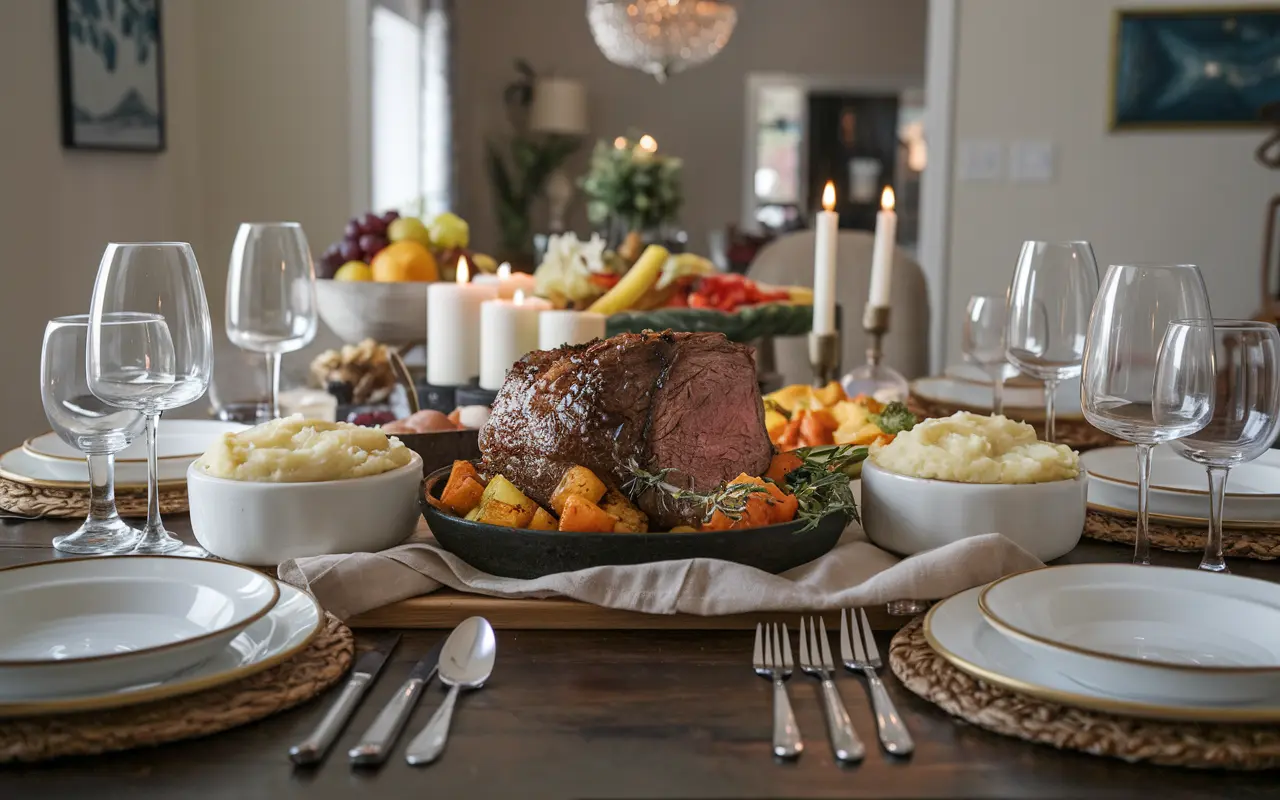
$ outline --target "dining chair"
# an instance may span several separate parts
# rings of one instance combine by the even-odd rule
[[[919,264],[899,247],[895,251],[891,290],[891,329],[884,341],[884,362],[910,379],[925,375],[928,369],[930,312],[928,294],[924,274]],[[841,375],[864,362],[868,338],[861,326],[863,309],[868,299],[874,235],[863,231],[841,231],[838,238],[836,296],[842,319],[842,352]],[[812,286],[815,236],[811,229],[785,235],[763,247],[746,274],[754,280],[770,284]],[[774,369],[782,375],[785,384],[812,382],[812,371],[809,365],[807,336],[773,339]]]

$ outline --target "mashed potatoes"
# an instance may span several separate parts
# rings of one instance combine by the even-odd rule
[[[233,480],[261,482],[312,482],[340,480],[376,475],[407,465],[412,460],[412,452],[396,438],[390,438],[380,430],[339,422],[308,420],[296,416],[275,420],[235,434],[225,434],[199,461],[209,476]]]
[[[960,411],[948,418],[932,419],[917,424],[911,431],[899,433],[891,443],[873,450],[870,457],[873,462],[886,470],[909,476],[958,482],[992,484],[1034,483],[1074,479],[1080,471],[1078,454],[1066,446],[1040,442],[1032,426],[1002,417],[983,416]]]

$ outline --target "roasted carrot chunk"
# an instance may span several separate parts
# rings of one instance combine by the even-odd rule
[[[614,532],[618,523],[618,519],[583,497],[577,494],[568,496],[565,500],[559,523],[559,531],[597,533]]]
[[[453,464],[448,481],[441,495],[442,502],[450,493],[459,491],[464,480],[470,478],[480,484],[482,489],[485,485],[474,465],[467,461],[457,459]],[[465,514],[469,509],[458,513]]]
[[[465,516],[471,510],[480,504],[485,488],[479,481],[470,476],[464,476],[460,482],[456,483],[451,479],[444,491],[440,500],[441,504],[456,514]]]
[[[778,484],[785,484],[786,475],[803,465],[801,458],[793,452],[785,452],[774,456],[764,476]]]

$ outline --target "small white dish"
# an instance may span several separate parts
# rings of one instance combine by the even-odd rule
[[[188,463],[201,456],[224,434],[240,432],[248,427],[242,424],[217,420],[166,420],[157,429],[157,456],[160,461],[180,460]],[[55,433],[51,431],[27,440],[22,449],[37,459],[74,462],[83,466],[86,457],[83,453],[65,442]],[[114,456],[117,469],[126,464],[139,464],[145,472],[147,453],[145,439],[140,437]]]
[[[97,691],[161,679],[208,659],[255,621],[266,615],[279,599],[276,581],[255,571],[217,561],[159,556],[123,556],[119,557],[62,559],[0,570],[0,608],[23,610],[0,616],[0,694],[11,697],[36,697]]]
[[[1148,510],[1159,514],[1208,520],[1209,502],[1206,468],[1182,458],[1168,445],[1160,445],[1153,449]],[[1280,522],[1280,451],[1270,450],[1254,461],[1231,468],[1224,500],[1224,519],[1249,522]],[[1100,504],[1136,510],[1138,489],[1136,455],[1133,446],[1117,446],[1091,450],[1081,455],[1081,462],[1091,476],[1091,495]]]
[[[975,484],[909,477],[881,468],[869,459],[863,463],[861,515],[864,530],[872,543],[901,556],[930,550],[964,538],[999,532],[1045,562],[1060,557],[1075,547],[1083,532],[1086,509],[1087,478],[1083,471],[1076,479],[1030,484]]]
[[[1017,646],[1086,687],[1127,697],[1165,701],[1174,698],[1193,703],[1250,703],[1280,692],[1280,584],[1197,570],[1115,564],[1082,564],[1044,568],[1007,577],[990,584],[979,597],[979,606],[987,622],[1011,639]]]
[[[1059,672],[1053,661],[1036,658],[1020,649],[1009,639],[985,622],[978,606],[978,597],[985,587],[978,587],[953,596],[935,605],[927,614],[923,624],[923,632],[930,646],[950,663],[962,671],[989,684],[1056,703],[1134,717],[1179,721],[1228,723],[1257,723],[1280,722],[1280,693],[1269,695],[1247,705],[1226,705],[1194,702],[1191,698],[1168,699],[1158,702],[1125,697],[1083,686]]]
[[[400,543],[413,533],[420,517],[419,500],[423,475],[422,458],[414,452],[410,464],[378,475],[335,481],[300,483],[247,482],[211,477],[198,461],[189,467],[187,483],[191,526],[197,540],[209,553],[235,562],[260,566],[276,565],[288,559],[327,554],[379,551]]]
[[[137,704],[189,694],[235,681],[277,665],[295,656],[309,644],[319,630],[323,620],[323,613],[313,598],[304,592],[286,584],[279,584],[280,598],[267,614],[250,625],[207,660],[189,669],[177,672],[159,681],[141,683],[98,692],[75,691],[65,695],[34,698],[16,698],[0,693],[0,717],[26,717],[107,709]]]
[[[0,476],[24,484],[57,488],[69,488],[88,489],[88,473],[87,464],[83,457],[78,462],[39,458],[19,447],[0,455]],[[115,487],[117,491],[145,491],[147,483],[147,468],[145,464],[122,464],[115,471]],[[193,460],[167,460],[158,463],[158,478],[163,487],[179,485],[185,480],[186,469]]]
[[[929,377],[915,380],[910,385],[910,394],[933,404],[989,414],[992,407],[992,390],[990,386],[948,377]],[[1044,416],[1044,387],[1005,386],[1004,401],[1006,416],[1028,421],[1042,420]],[[1079,391],[1079,379],[1062,382],[1057,388],[1055,411],[1057,419],[1083,420]]]

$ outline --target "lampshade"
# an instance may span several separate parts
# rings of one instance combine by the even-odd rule
[[[530,129],[535,132],[566,135],[585,135],[588,131],[586,113],[586,89],[579,81],[563,78],[538,78],[535,83],[529,119]]]

